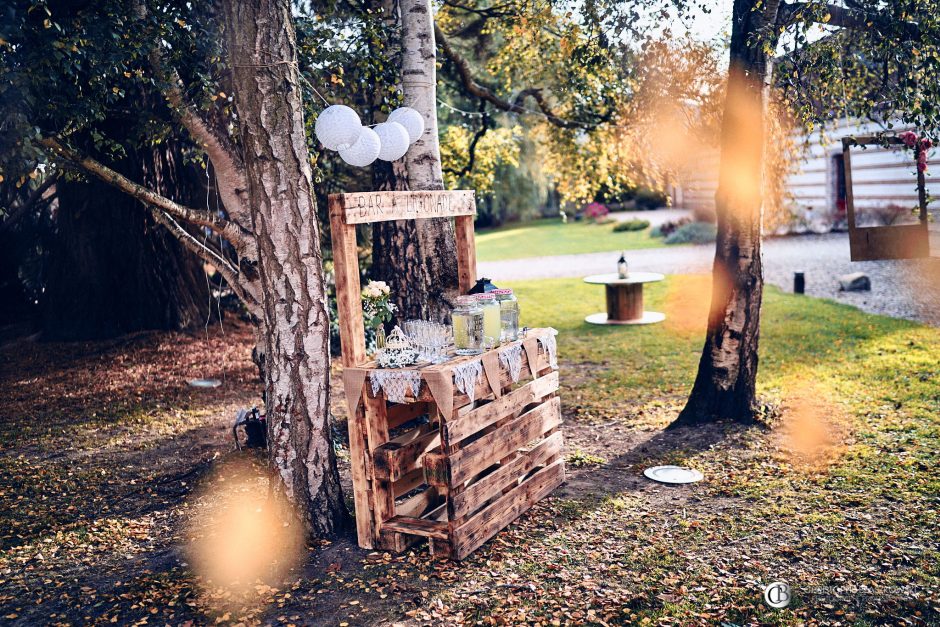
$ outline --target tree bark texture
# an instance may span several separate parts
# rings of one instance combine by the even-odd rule
[[[262,307],[267,339],[265,366],[270,455],[287,494],[310,532],[321,536],[334,534],[349,522],[338,478],[329,420],[329,326],[316,207],[312,194],[310,159],[305,136],[295,37],[288,0],[222,0],[227,60],[233,74],[234,93],[255,234],[257,240],[262,291]]]
[[[762,194],[764,138],[764,115],[767,89],[772,65],[758,35],[767,24],[774,24],[779,3],[756,0],[734,0],[729,76],[722,128],[719,185],[716,195],[717,229],[716,253],[713,269],[713,290],[706,339],[696,379],[688,401],[675,424],[691,424],[726,419],[748,422],[753,421],[757,408],[756,385],[763,278],[761,250]]]
[[[137,200],[96,179],[85,182],[60,181],[55,240],[41,306],[43,337],[52,340],[83,340],[108,338],[139,330],[185,330],[204,324],[209,314],[210,296],[205,274],[198,259],[137,206]],[[204,186],[192,169],[182,164],[178,151],[169,146],[158,149],[135,152],[121,165],[129,175],[165,195],[177,198],[184,202],[204,196]]]
[[[415,318],[442,321],[447,319],[454,298],[458,292],[456,245],[452,219],[411,220],[375,224],[373,228],[373,277],[390,283],[401,319]],[[399,8],[402,30],[402,45],[401,58],[404,104],[417,110],[425,119],[424,135],[410,147],[403,160],[404,168],[397,162],[385,176],[384,189],[438,190],[444,188],[441,167],[436,108],[436,54],[431,3],[427,0],[401,0]],[[407,172],[407,186],[401,175]]]

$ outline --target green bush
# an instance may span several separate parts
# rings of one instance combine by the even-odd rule
[[[691,218],[685,217],[672,221],[667,221],[652,229],[650,233],[651,237],[667,237],[681,227],[692,222]]]
[[[699,244],[714,242],[716,238],[716,234],[717,230],[714,224],[702,222],[693,222],[682,226],[665,238],[664,242],[667,244],[684,244],[688,243]]]
[[[635,200],[637,209],[644,210],[653,210],[662,207],[668,206],[669,198],[665,192],[658,190],[654,190],[642,188],[636,191]]]
[[[650,226],[650,221],[638,219],[633,219],[628,221],[618,222],[613,228],[613,232],[638,231],[644,230]]]

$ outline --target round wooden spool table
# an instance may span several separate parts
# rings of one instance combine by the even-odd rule
[[[592,324],[607,325],[635,325],[657,323],[666,319],[664,313],[644,311],[643,292],[643,284],[661,281],[665,278],[663,274],[647,272],[630,272],[627,278],[621,279],[616,273],[587,276],[583,281],[590,284],[601,284],[606,286],[606,292],[607,312],[593,314],[586,317],[585,321]]]

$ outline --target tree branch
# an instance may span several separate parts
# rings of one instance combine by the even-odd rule
[[[807,2],[782,2],[778,14],[777,24],[781,26],[788,26],[804,20],[810,18],[813,22],[841,28],[860,30],[869,29],[884,24],[900,25],[904,34],[915,39],[919,38],[921,31],[918,25],[912,22],[898,22],[889,16],[879,12],[871,13],[859,9],[849,8],[832,4],[819,4]],[[829,17],[828,21],[816,18],[813,12],[821,7],[825,8],[825,12]],[[892,34],[897,34],[891,29],[877,28],[880,33],[889,34],[885,31],[891,30]]]
[[[467,164],[459,170],[452,168],[445,168],[445,171],[452,174],[458,178],[469,174],[472,170],[475,160],[475,152],[478,144],[489,128],[489,117],[486,111],[486,101],[481,99],[479,111],[482,113],[482,122],[481,126],[476,132],[470,143],[468,150],[469,155]]]
[[[186,99],[181,88],[183,82],[175,68],[165,66],[159,38],[149,54],[149,61],[152,68],[164,84],[161,90],[168,102],[173,113],[187,130],[194,141],[201,145],[206,152],[215,170],[220,198],[230,218],[246,230],[251,226],[251,218],[248,197],[248,182],[242,159],[227,133],[211,124]],[[132,10],[137,20],[145,20],[148,8],[142,0],[135,0],[132,4]]]
[[[226,210],[234,220],[247,228],[250,223],[250,214],[248,208],[248,182],[242,161],[230,139],[222,132],[217,130],[186,101],[180,88],[182,81],[174,68],[167,72],[169,80],[163,92],[173,111],[193,139],[204,148],[215,169],[216,176],[220,183],[219,192]],[[155,52],[151,59],[156,68],[160,68],[160,55]]]
[[[179,204],[131,180],[94,159],[80,154],[62,145],[53,138],[43,138],[39,143],[53,154],[64,159],[88,173],[132,196],[147,205],[156,207],[177,218],[198,226],[209,228],[223,236],[237,249],[244,247],[247,240],[246,235],[238,225],[223,218],[213,212],[193,209]]]
[[[207,246],[201,242],[181,225],[168,213],[160,208],[150,205],[149,209],[156,222],[162,225],[170,231],[183,246],[195,254],[201,259],[215,267],[236,295],[246,306],[251,311],[258,303],[255,295],[249,295],[240,282],[238,271],[234,266],[217,251]]]
[[[40,185],[31,192],[28,198],[24,201],[22,205],[10,207],[11,211],[7,218],[0,225],[0,232],[4,232],[8,230],[25,215],[41,200],[45,199],[43,194],[59,179],[59,172],[54,172],[50,176],[46,177]]]
[[[519,92],[512,102],[499,97],[490,89],[477,82],[474,78],[468,62],[455,51],[439,26],[435,23],[435,40],[446,58],[453,63],[463,86],[471,94],[492,104],[497,108],[507,112],[522,113],[530,112],[522,105],[528,97],[533,98],[547,121],[561,128],[574,128],[591,129],[611,119],[613,111],[597,117],[598,121],[594,124],[564,119],[555,114],[547,102],[541,88],[528,88]]]

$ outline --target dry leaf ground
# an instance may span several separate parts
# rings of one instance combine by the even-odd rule
[[[423,546],[401,555],[361,551],[349,536],[304,547],[300,562],[231,587],[195,574],[187,547],[200,533],[190,524],[218,508],[220,487],[255,498],[269,488],[262,462],[232,449],[230,426],[237,408],[258,402],[258,383],[249,357],[250,329],[235,321],[196,335],[148,333],[104,343],[46,344],[22,337],[0,347],[0,542],[0,624],[485,624],[702,625],[731,624],[940,624],[940,330],[865,314],[833,303],[768,292],[763,326],[761,392],[771,407],[763,424],[751,428],[725,423],[701,429],[663,430],[680,409],[701,347],[701,332],[690,320],[705,318],[702,278],[674,277],[649,292],[650,307],[664,309],[677,323],[625,330],[587,327],[582,316],[602,309],[601,294],[572,280],[516,284],[527,324],[558,327],[569,465],[569,482],[461,564],[430,561]],[[642,468],[663,463],[690,464],[705,473],[705,482],[671,488],[644,480]],[[762,586],[775,579],[790,582],[795,598],[788,609],[774,610],[763,604]],[[334,393],[341,470],[347,483],[341,394]],[[185,385],[193,377],[225,378],[222,388],[201,391]]]

